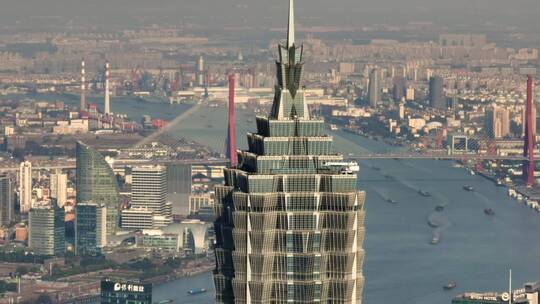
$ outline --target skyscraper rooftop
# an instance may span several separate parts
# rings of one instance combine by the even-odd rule
[[[356,191],[357,178],[355,164],[343,163],[343,156],[333,152],[333,138],[325,133],[324,120],[310,117],[301,84],[303,47],[296,45],[294,31],[294,1],[290,0],[287,42],[279,45],[279,59],[276,63],[277,69],[277,86],[270,116],[257,116],[257,132],[248,134],[248,151],[238,151],[238,165],[225,170],[225,184],[215,188],[216,197],[215,208],[217,219],[215,223],[216,241],[215,249],[217,266],[214,273],[216,303],[361,303],[364,280],[362,273],[364,254],[362,247],[364,236],[364,205],[365,193]]]

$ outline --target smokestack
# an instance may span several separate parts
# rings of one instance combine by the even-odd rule
[[[80,101],[80,110],[81,112],[86,110],[85,91],[86,91],[85,76],[85,63],[84,58],[81,63],[81,85],[80,90],[81,88]]]
[[[232,72],[229,76],[229,115],[228,128],[226,148],[226,155],[230,162],[231,167],[237,166],[237,159],[235,137],[235,117],[234,119],[235,111],[235,76]]]
[[[110,73],[110,66],[108,60],[105,65],[105,91],[104,108],[104,112],[106,115],[110,115],[110,89],[109,85]]]

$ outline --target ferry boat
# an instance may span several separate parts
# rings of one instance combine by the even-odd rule
[[[469,185],[464,185],[463,188],[465,191],[469,191],[470,192],[474,191],[474,187],[473,187]]]
[[[431,197],[431,193],[430,193],[426,191],[424,191],[420,189],[419,191],[418,189],[418,192],[421,196],[426,197]]]
[[[444,287],[443,285],[443,289],[446,290],[450,290],[454,289],[457,285],[455,281],[449,281]]]
[[[207,289],[203,288],[196,288],[194,289],[190,289],[188,292],[189,295],[195,295],[205,293],[207,292]]]

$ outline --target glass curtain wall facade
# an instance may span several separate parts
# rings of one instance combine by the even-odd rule
[[[105,206],[92,203],[81,203],[76,206],[75,238],[76,236],[75,244],[76,254],[84,256],[99,256],[102,252],[102,248],[106,246],[107,241],[106,234],[106,208]]]
[[[0,226],[9,226],[13,222],[14,218],[14,199],[13,197],[14,189],[12,181],[8,176],[4,175],[0,175]]]
[[[117,230],[119,222],[119,196],[118,183],[115,175],[112,169],[101,154],[83,143],[78,142],[76,149],[76,177],[77,203],[90,203],[103,204],[107,209],[107,235],[114,235]]]
[[[217,264],[214,274],[217,303],[361,303],[364,280],[362,272],[364,253],[362,246],[364,238],[364,205],[365,193],[356,191],[357,175],[325,164],[343,162],[343,156],[333,152],[332,137],[325,134],[324,120],[310,117],[301,85],[302,59],[303,48],[294,44],[294,5],[292,0],[290,4],[288,43],[279,46],[279,59],[277,63],[277,85],[271,113],[268,117],[257,117],[257,133],[248,134],[249,150],[238,152],[239,166],[225,170],[225,184],[215,188],[216,197],[215,210],[217,218],[215,224],[216,240],[215,251]]]
[[[45,206],[39,206],[31,209],[29,213],[29,248],[33,250],[35,254],[39,255],[56,256],[63,256],[65,251],[65,216],[64,209],[57,206],[56,200],[52,200],[51,205]]]

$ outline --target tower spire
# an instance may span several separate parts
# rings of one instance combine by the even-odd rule
[[[295,23],[294,4],[294,0],[289,0],[289,11],[288,30],[287,47],[290,48],[294,45],[295,41]]]

